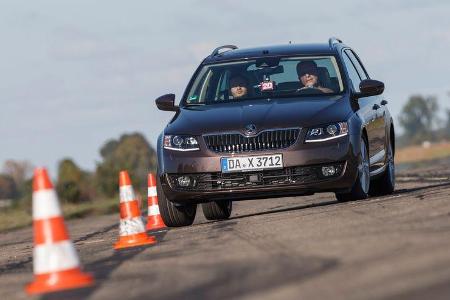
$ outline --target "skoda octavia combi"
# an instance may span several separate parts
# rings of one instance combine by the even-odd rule
[[[326,44],[292,44],[243,49],[230,45],[219,47],[203,60],[192,77],[177,106],[173,94],[162,95],[155,102],[159,109],[176,113],[159,136],[157,147],[158,162],[157,185],[161,215],[167,226],[188,226],[194,221],[197,205],[201,205],[205,217],[210,220],[226,219],[230,216],[233,201],[287,195],[304,195],[322,192],[334,192],[338,201],[365,199],[371,195],[392,194],[395,184],[395,167],[394,162],[395,142],[394,125],[384,95],[384,84],[371,78],[356,52],[336,38],[330,38]]]

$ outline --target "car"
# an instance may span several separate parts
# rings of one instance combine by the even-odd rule
[[[327,42],[315,44],[291,44],[242,49],[232,45],[218,47],[200,63],[189,82],[180,102],[176,106],[174,94],[166,94],[155,100],[159,110],[176,112],[158,138],[157,147],[158,168],[157,173],[157,190],[161,215],[166,225],[172,227],[187,226],[193,223],[198,205],[202,206],[204,216],[210,221],[230,218],[233,201],[239,200],[299,195],[309,195],[320,192],[334,192],[338,201],[367,199],[370,195],[384,195],[393,193],[395,186],[395,137],[394,124],[384,96],[384,83],[371,78],[356,52],[337,38],[330,38]]]

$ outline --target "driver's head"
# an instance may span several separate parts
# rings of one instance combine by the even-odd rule
[[[230,91],[234,99],[239,98],[246,96],[248,92],[248,80],[244,77],[240,75],[237,75],[230,78]]]
[[[297,64],[297,71],[298,77],[303,86],[308,87],[316,86],[318,82],[318,71],[317,64],[313,61],[301,61],[301,62]]]

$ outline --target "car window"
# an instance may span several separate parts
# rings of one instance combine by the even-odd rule
[[[342,56],[349,76],[353,87],[355,92],[360,92],[359,85],[361,81],[361,79],[356,69],[350,59],[345,52],[343,56]]]
[[[202,67],[189,89],[185,104],[213,104],[239,100],[277,98],[309,95],[307,96],[328,94],[332,95],[343,92],[344,88],[342,77],[334,56],[310,56],[306,57],[265,57],[247,60],[206,65]]]
[[[364,68],[359,60],[354,53],[354,52],[349,49],[345,50],[345,51],[348,56],[353,63],[353,64],[355,67],[362,80],[367,79],[368,79],[368,76]]]

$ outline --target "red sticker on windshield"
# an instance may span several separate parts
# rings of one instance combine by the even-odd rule
[[[269,91],[274,90],[274,82],[272,81],[265,81],[260,84],[260,90],[263,91]]]

